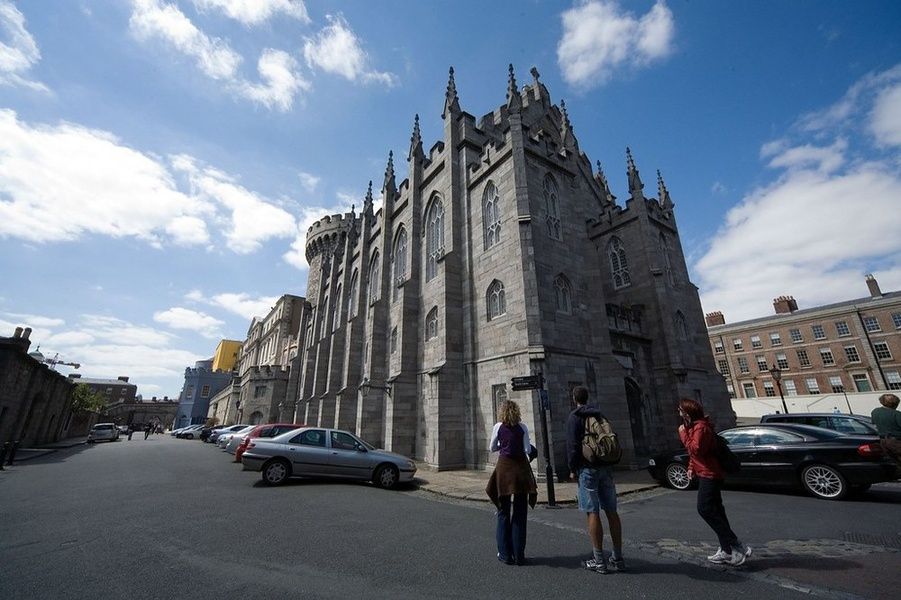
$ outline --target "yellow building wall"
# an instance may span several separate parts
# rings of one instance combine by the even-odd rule
[[[241,341],[229,340],[221,340],[217,347],[216,351],[213,358],[212,369],[215,371],[232,371],[235,366],[239,349],[241,345]]]

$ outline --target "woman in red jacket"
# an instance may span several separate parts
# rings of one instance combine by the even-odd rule
[[[689,454],[689,476],[695,475],[698,480],[697,510],[699,514],[714,531],[719,539],[719,548],[716,553],[706,558],[711,562],[736,566],[743,564],[751,553],[751,549],[740,542],[730,526],[723,503],[721,493],[724,477],[724,472],[716,456],[717,440],[714,430],[700,403],[691,399],[681,399],[679,403],[679,413],[682,423],[679,427],[679,438]]]

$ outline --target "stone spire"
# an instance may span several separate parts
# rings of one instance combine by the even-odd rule
[[[609,187],[608,181],[602,168],[600,161],[596,162],[597,169],[596,180],[602,189],[603,197],[603,204],[611,204],[615,203],[616,198],[612,193]]]
[[[640,178],[639,173],[636,167],[629,147],[626,148],[627,162],[627,173],[629,186],[629,190],[633,197],[637,195],[643,195],[641,191],[644,188]]]
[[[407,160],[420,159],[424,157],[418,114],[416,114],[414,120],[414,125],[411,137],[409,150]]]
[[[522,107],[522,99],[518,89],[515,77],[514,68],[511,62],[509,65],[509,70],[507,96],[507,107],[510,112],[519,112]]]
[[[575,140],[572,127],[566,109],[565,100],[561,99],[560,104],[560,108],[562,116],[561,133],[561,138],[562,146],[567,149],[572,150],[575,145]]]
[[[657,169],[658,197],[658,199],[663,210],[667,211],[671,211],[674,206],[661,174],[662,173]]]
[[[364,200],[363,211],[364,215],[373,216],[373,203],[372,186],[372,182],[370,179],[368,186],[367,192]]]
[[[385,201],[388,202],[393,200],[393,193],[396,189],[394,166],[393,159],[393,151],[389,151],[389,155],[388,157],[382,189],[385,194]],[[392,196],[389,198],[389,191]]]
[[[451,65],[449,69],[449,78],[447,86],[444,108],[442,114],[442,118],[445,118],[449,112],[456,113],[461,111],[454,78],[454,69]]]

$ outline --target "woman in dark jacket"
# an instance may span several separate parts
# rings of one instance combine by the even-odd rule
[[[486,492],[497,508],[497,520],[496,533],[498,553],[497,558],[505,564],[525,565],[525,555],[528,503],[534,508],[537,498],[537,486],[529,462],[528,456],[531,446],[527,427],[521,421],[521,414],[518,405],[512,401],[503,401],[498,410],[498,423],[494,426],[490,443],[490,451],[499,453],[495,469],[490,478]]]
[[[719,540],[719,548],[716,553],[706,558],[711,562],[736,566],[743,564],[753,550],[740,542],[730,526],[723,503],[721,492],[725,474],[716,456],[717,438],[709,418],[705,416],[702,405],[693,399],[681,399],[678,410],[682,423],[679,427],[679,438],[689,454],[689,477],[696,476],[698,480],[697,510],[700,515],[716,534]]]

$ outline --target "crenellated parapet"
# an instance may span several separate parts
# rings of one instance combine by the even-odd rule
[[[307,234],[305,250],[307,261],[311,263],[315,257],[321,254],[330,254],[343,247],[347,235],[354,223],[356,218],[352,213],[343,213],[324,217],[309,227]]]

